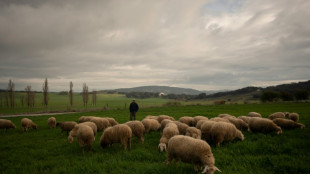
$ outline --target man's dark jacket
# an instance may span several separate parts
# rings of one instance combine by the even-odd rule
[[[137,103],[133,102],[131,103],[129,108],[130,112],[137,112],[139,109],[139,107]]]

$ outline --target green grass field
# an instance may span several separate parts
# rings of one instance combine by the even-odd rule
[[[99,140],[103,132],[99,132],[93,145],[94,152],[85,151],[84,157],[77,142],[69,144],[65,133],[62,134],[59,128],[52,129],[48,128],[47,123],[48,116],[30,117],[38,126],[37,130],[31,130],[27,133],[22,133],[20,121],[22,117],[18,117],[6,118],[13,121],[17,127],[15,130],[0,131],[0,174],[13,173],[133,173],[172,173],[194,173],[194,169],[192,165],[180,162],[176,165],[172,164],[165,166],[166,153],[159,153],[157,149],[160,137],[160,132],[152,132],[144,136],[145,141],[144,145],[136,143],[136,138],[132,139],[132,151],[124,151],[119,144],[115,144],[111,147],[104,149],[100,147]],[[224,173],[246,173],[261,174],[272,173],[310,173],[310,132],[308,127],[310,124],[310,103],[275,103],[271,104],[222,105],[198,106],[179,106],[161,107],[141,108],[137,115],[137,119],[141,120],[147,115],[157,115],[164,114],[172,116],[176,119],[182,116],[189,116],[204,115],[210,118],[216,116],[221,113],[227,113],[238,116],[245,115],[252,110],[260,113],[265,117],[273,112],[280,111],[297,112],[300,116],[300,122],[306,125],[306,129],[284,130],[282,135],[243,132],[245,136],[245,141],[234,141],[230,143],[226,143],[217,148],[212,144],[211,145],[214,156],[216,160],[216,166]],[[106,117],[114,117],[119,123],[123,123],[129,120],[129,116],[128,109],[119,109],[94,112],[59,115],[55,116],[58,121],[63,121],[76,120],[82,115],[92,115]]]

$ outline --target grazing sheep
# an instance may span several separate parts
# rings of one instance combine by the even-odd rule
[[[155,116],[149,115],[144,118],[149,119],[153,119],[158,120],[158,117],[160,116]]]
[[[244,121],[244,122],[248,124],[250,119],[253,117],[245,116],[239,116],[238,119],[240,119]]]
[[[202,120],[208,120],[208,118],[204,116],[196,116],[194,117],[193,117],[195,121],[194,122],[194,126],[196,126],[199,121]]]
[[[214,167],[215,161],[215,160],[211,150],[211,148],[208,143],[204,141],[199,139],[195,139],[191,137],[180,135],[178,135],[173,137],[169,140],[168,145],[167,151],[168,151],[166,163],[168,165],[174,158],[175,162],[179,161],[179,160],[185,163],[189,163],[194,164],[195,171],[197,172],[197,166],[199,167],[204,166],[204,171],[203,169],[202,173],[207,173],[212,174],[216,171],[220,171],[221,172],[215,165]]]
[[[141,121],[137,121],[137,120],[135,121],[129,121],[125,123],[124,124],[128,125],[131,129],[132,130],[132,134],[136,136],[137,138],[137,144],[139,141],[140,140],[143,145],[144,141],[143,135],[145,130],[145,128]]]
[[[78,121],[80,123],[84,122],[89,121],[96,116],[81,116]]]
[[[304,129],[305,127],[305,125],[300,123],[298,123],[292,120],[280,118],[275,118],[277,119],[273,119],[272,121],[283,129],[290,129],[299,128]]]
[[[97,126],[98,131],[102,131],[106,129],[106,128],[111,126],[110,122],[105,118],[98,117],[94,117],[92,118],[88,121],[94,122]]]
[[[119,124],[112,127],[107,127],[109,128],[105,129],[100,139],[100,144],[102,148],[104,148],[109,145],[111,145],[114,143],[121,143],[124,147],[125,151],[127,148],[127,144],[129,147],[129,151],[131,148],[131,144],[132,132],[131,128],[127,125],[123,124]]]
[[[194,126],[195,124],[195,119],[192,117],[186,116],[184,116],[180,118],[179,119],[178,121],[182,123],[187,124],[189,126]]]
[[[111,126],[117,125],[119,123],[113,118],[107,117],[103,117],[108,120]]]
[[[32,129],[37,129],[37,125],[31,120],[27,118],[24,118],[21,120],[22,130],[27,132],[30,127],[34,128]]]
[[[16,127],[14,123],[10,120],[4,119],[0,119],[0,129],[6,129],[4,130],[9,129],[11,128],[16,129]]]
[[[161,126],[161,130],[163,130],[166,126],[167,124],[173,122],[173,121],[168,119],[164,119],[163,121],[162,119]]]
[[[223,122],[217,122],[213,124],[210,130],[209,135],[210,139],[216,144],[216,147],[219,147],[222,142],[228,142],[234,140],[235,138],[239,138],[242,142],[244,140],[244,136],[241,131],[236,128],[234,124]]]
[[[74,127],[69,133],[68,140],[69,143],[72,143],[74,139],[73,138],[77,136],[77,133],[80,126],[85,125],[86,125],[92,128],[94,136],[94,141],[95,139],[95,137],[97,133],[97,125],[95,123],[87,121],[88,122],[83,122],[76,125]]]
[[[197,130],[198,129],[201,129],[201,126],[204,122],[209,121],[211,120],[199,120],[196,125]]]
[[[244,130],[247,130],[248,128],[248,124],[241,119],[240,119],[233,117],[224,117],[230,121],[230,123],[234,124],[238,130],[239,129],[240,131]]]
[[[260,113],[254,112],[249,112],[248,115],[250,117],[262,117]]]
[[[272,120],[276,118],[285,118],[285,114],[282,112],[277,112],[275,113],[274,113],[268,116],[268,119]]]
[[[202,138],[206,140],[208,143],[211,139],[210,134],[210,131],[214,123],[215,125],[216,121],[208,120],[209,121],[204,121],[202,124],[200,129],[202,134]]]
[[[168,119],[174,121],[176,120],[172,117],[167,115],[161,115],[157,117],[157,121],[160,123],[163,121],[161,120]]]
[[[254,117],[250,119],[248,126],[249,126],[248,131],[251,132],[256,132],[267,133],[276,132],[276,134],[281,134],[282,132],[282,131],[281,127],[277,126],[272,120],[265,118]]]
[[[90,152],[92,149],[92,145],[94,141],[95,137],[94,136],[93,130],[90,126],[86,125],[80,125],[77,132],[77,139],[82,149],[83,155],[84,153],[84,147],[87,146],[88,146]]]
[[[75,125],[76,125],[78,124],[74,121],[65,121],[63,122],[58,122],[57,121],[56,126],[59,126],[60,127],[62,131],[61,132],[67,131],[65,132],[67,132],[67,136],[69,132],[73,129]]]
[[[214,118],[209,119],[212,121],[221,122],[225,122],[230,123],[229,120],[225,119],[227,118],[214,117]]]
[[[297,113],[288,113],[288,117],[287,115],[288,119],[294,120],[292,121],[298,122],[299,118],[299,114]]]
[[[48,126],[51,128],[55,128],[56,126],[56,118],[55,117],[52,117],[48,118]]]
[[[220,114],[216,117],[224,118],[225,117],[229,117],[233,115],[228,114]]]
[[[173,121],[173,123],[175,123],[177,125],[179,132],[181,135],[185,135],[186,134],[186,130],[189,126],[186,124],[182,123],[178,121]]]
[[[157,120],[153,119],[144,119],[141,121],[145,128],[145,133],[148,133],[150,131],[157,131],[160,127],[161,126],[159,122]]]
[[[194,127],[188,127],[186,130],[186,134],[184,135],[189,136],[197,139],[201,139],[201,130],[198,129]]]
[[[158,145],[158,149],[159,148],[161,152],[165,150],[166,150],[166,144],[168,143],[169,139],[176,135],[179,135],[179,131],[177,125],[174,123],[168,123],[164,129],[163,128],[163,133],[161,138],[160,140],[160,144]]]

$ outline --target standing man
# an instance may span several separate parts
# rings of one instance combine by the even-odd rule
[[[130,105],[129,109],[130,111],[130,120],[136,120],[136,113],[139,109],[139,107],[135,100],[136,99],[133,99],[131,104]]]

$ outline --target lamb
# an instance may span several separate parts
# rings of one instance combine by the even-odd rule
[[[272,120],[265,118],[254,117],[250,119],[248,126],[249,126],[248,131],[251,132],[256,132],[267,133],[276,132],[278,135],[282,133],[282,131],[281,127],[277,126]]]
[[[63,122],[58,122],[57,121],[56,126],[59,126],[60,127],[62,131],[61,132],[67,131],[65,132],[67,132],[67,136],[69,132],[73,129],[75,125],[76,125],[78,124],[74,121],[65,121]]]
[[[16,129],[16,127],[14,123],[10,120],[4,119],[0,119],[0,129],[6,129],[4,130],[9,129],[11,128]]]
[[[287,117],[292,120],[296,122],[298,122],[299,118],[299,114],[297,113],[289,113]]]
[[[202,134],[202,138],[206,140],[208,143],[211,139],[210,135],[210,131],[214,123],[215,125],[216,121],[208,120],[209,121],[204,121],[203,124],[202,124],[200,129]]]
[[[48,126],[51,128],[55,128],[56,126],[56,118],[55,117],[52,117],[48,118]]]
[[[201,139],[201,130],[198,129],[194,127],[188,127],[186,130],[186,134],[184,135],[189,136],[197,139]]]
[[[229,120],[225,119],[227,118],[214,117],[214,118],[209,119],[212,121],[221,122],[225,122],[230,123]]]
[[[160,140],[160,144],[158,146],[158,150],[159,148],[161,152],[165,150],[166,150],[166,145],[171,137],[172,137],[179,134],[179,131],[177,125],[174,123],[168,123],[164,129],[163,128],[163,133],[161,138]]]
[[[157,120],[153,119],[144,119],[141,121],[145,128],[145,133],[148,133],[150,131],[157,131],[160,127],[161,126],[159,122]]]
[[[209,135],[210,139],[216,144],[216,147],[219,147],[221,143],[225,141],[228,142],[233,140],[236,138],[240,139],[242,141],[244,140],[244,136],[241,131],[236,128],[233,124],[224,122],[217,122],[213,124],[210,130]]]
[[[105,118],[98,117],[94,117],[92,118],[88,121],[94,122],[97,126],[98,131],[102,131],[106,129],[106,128],[111,126],[110,122]]]
[[[182,116],[184,117],[179,118],[178,122],[179,120],[179,122],[187,124],[189,126],[194,126],[195,124],[195,119],[192,117],[186,116]]]
[[[80,125],[77,132],[77,139],[82,149],[83,155],[84,153],[84,147],[87,146],[88,146],[88,147],[91,152],[92,148],[92,145],[94,141],[95,137],[94,136],[93,130],[90,126],[86,125]]]
[[[189,126],[186,124],[182,123],[178,121],[173,121],[173,123],[175,123],[177,125],[179,132],[181,135],[185,135],[186,134],[186,130]]]
[[[74,139],[73,138],[77,136],[77,133],[80,126],[85,125],[86,125],[92,128],[94,136],[94,141],[97,133],[97,127],[95,123],[87,121],[87,122],[80,123],[74,126],[74,128],[69,132],[68,141],[70,143],[72,143]]]
[[[239,116],[238,119],[240,119],[244,121],[244,122],[248,124],[250,119],[253,117],[245,116]]]
[[[107,117],[103,117],[108,120],[111,126],[117,125],[119,123],[113,118]]]
[[[195,139],[191,137],[180,135],[178,135],[173,137],[169,140],[168,145],[167,151],[168,151],[166,163],[167,165],[174,159],[176,162],[180,160],[185,163],[190,163],[194,164],[195,171],[197,172],[197,166],[204,166],[204,171],[203,169],[202,173],[207,173],[212,174],[216,171],[220,171],[221,172],[214,164],[215,164],[215,160],[213,155],[211,149],[210,145],[206,142],[202,140],[198,139]]]
[[[285,114],[282,112],[276,112],[268,116],[268,119],[272,120],[276,118],[285,118]]]
[[[23,118],[21,121],[22,129],[25,133],[26,130],[26,133],[31,126],[33,129],[37,129],[37,125],[31,120],[27,118]]]
[[[129,147],[129,151],[131,148],[131,144],[132,132],[131,128],[127,125],[123,124],[119,124],[112,127],[107,127],[109,128],[105,129],[100,139],[100,144],[102,148],[104,148],[109,145],[111,145],[114,143],[121,143],[124,147],[125,151],[127,148],[127,144]]]
[[[145,128],[141,121],[129,121],[125,123],[124,124],[128,125],[131,129],[132,130],[132,134],[136,136],[137,138],[137,144],[139,141],[140,140],[143,145],[144,141],[143,135],[145,130]]]
[[[304,129],[305,127],[305,125],[300,123],[298,123],[292,120],[280,118],[275,118],[277,119],[273,119],[272,121],[279,126],[284,129],[290,129],[299,128]]]
[[[208,118],[204,116],[196,116],[194,117],[193,117],[195,121],[194,122],[195,127],[199,121],[202,120],[208,120]]]
[[[249,129],[248,128],[248,124],[241,119],[240,119],[233,117],[224,117],[227,119],[233,124],[237,127],[236,128],[240,130],[240,131],[245,130]]]
[[[250,117],[262,117],[260,113],[254,112],[249,112],[248,115]]]

